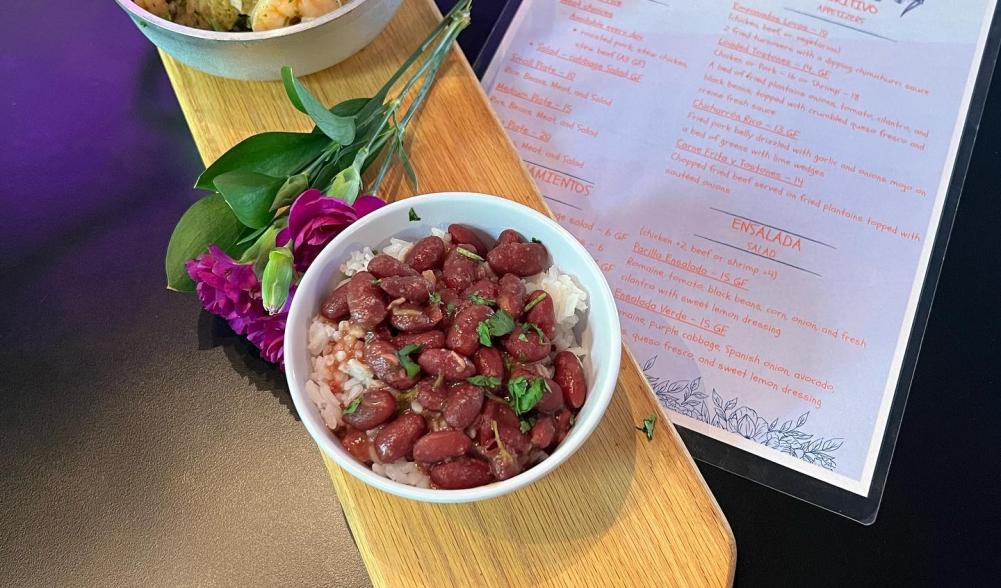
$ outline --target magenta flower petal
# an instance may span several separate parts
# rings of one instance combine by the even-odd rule
[[[327,244],[342,231],[358,219],[386,204],[381,199],[368,195],[359,197],[353,207],[344,201],[323,195],[319,190],[311,189],[302,193],[290,207],[288,227],[278,234],[276,242],[281,247],[291,242],[295,269],[301,272],[305,271]]]

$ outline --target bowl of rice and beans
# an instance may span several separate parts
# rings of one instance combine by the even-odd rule
[[[285,335],[286,370],[295,405],[310,435],[335,462],[363,481],[392,494],[429,502],[468,502],[506,494],[545,476],[581,446],[600,420],[614,390],[620,359],[620,332],[614,302],[600,269],[576,239],[547,217],[506,199],[476,194],[452,193],[421,196],[390,204],[359,220],[331,242],[306,272],[293,300]]]

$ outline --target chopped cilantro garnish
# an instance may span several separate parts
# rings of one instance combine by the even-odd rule
[[[414,208],[410,208],[409,211],[408,215],[409,221],[413,222],[414,221],[420,221],[421,219],[417,214]]]
[[[455,313],[456,309],[457,308],[455,303],[454,303],[449,302],[446,306],[446,315],[450,317]]]
[[[431,292],[429,296],[429,303],[432,304],[438,304],[442,302],[441,295],[437,292]]]
[[[459,254],[472,260],[481,262],[485,259],[474,252],[468,250],[462,247],[457,247],[456,250]]]
[[[469,294],[469,299],[476,304],[481,305],[492,306],[496,304],[496,301],[493,299],[486,298],[477,293]]]
[[[533,409],[542,397],[545,391],[546,383],[543,378],[534,378],[530,383],[525,376],[520,376],[509,381],[508,385],[508,389],[511,399],[511,406],[517,415],[521,415],[526,413]]]
[[[397,351],[397,356],[401,365],[405,370],[407,377],[415,377],[420,371],[420,367],[410,358],[410,354],[421,351],[422,345],[419,344],[409,344]]]
[[[359,397],[353,401],[343,410],[342,414],[351,414],[356,412],[361,403],[362,399]]]
[[[519,341],[528,341],[526,333],[533,330],[538,336],[540,343],[546,343],[547,339],[541,328],[533,323],[523,323],[520,328],[521,333],[518,337]]]
[[[499,387],[501,383],[501,379],[493,376],[478,375],[467,378],[467,382],[474,385],[489,389],[495,389]]]
[[[382,280],[383,279],[375,279],[371,281],[372,286],[373,285],[377,285],[381,284]]]
[[[519,427],[522,433],[528,432],[534,425],[536,421],[536,417],[531,417],[520,421]]]
[[[657,420],[656,414],[651,414],[643,419],[643,422],[642,426],[634,427],[645,434],[648,441],[652,441],[654,430]]]
[[[477,327],[480,343],[486,346],[492,346],[491,337],[497,337],[505,335],[511,332],[515,327],[514,319],[505,310],[499,310],[480,323]]]
[[[543,292],[525,305],[524,310],[526,313],[529,311],[547,297],[547,293]]]

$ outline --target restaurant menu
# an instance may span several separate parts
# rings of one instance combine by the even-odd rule
[[[523,0],[483,80],[490,101],[560,223],[586,245],[606,274],[619,308],[623,336],[664,408],[677,424],[861,496],[868,493],[950,178],[996,0],[740,0]]]

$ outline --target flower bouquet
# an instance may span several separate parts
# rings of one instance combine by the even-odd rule
[[[460,0],[373,97],[350,99],[326,109],[286,66],[281,74],[290,104],[313,120],[315,128],[309,133],[267,132],[248,137],[223,154],[200,175],[194,187],[213,192],[194,203],[181,217],[170,239],[166,256],[167,288],[197,293],[204,309],[225,319],[233,330],[256,346],[265,360],[283,367],[283,340],[287,311],[299,279],[323,248],[348,225],[385,204],[377,192],[391,165],[398,161],[412,187],[417,190],[417,178],[404,146],[406,129],[427,96],[441,66],[458,34],[469,24],[471,0]],[[362,175],[377,163],[377,169],[366,184]]]

